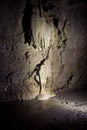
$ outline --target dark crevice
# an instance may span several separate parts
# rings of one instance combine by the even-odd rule
[[[26,3],[24,11],[23,10],[24,15],[22,21],[23,30],[25,39],[25,43],[28,43],[30,46],[31,38],[32,40],[32,35],[31,22],[32,11],[32,7],[29,0],[26,0]]]
[[[57,18],[53,18],[53,22],[55,27],[58,29],[58,25],[59,19]]]
[[[42,0],[43,9],[46,13],[48,10],[48,6],[46,5],[47,1],[48,0]]]
[[[68,87],[72,80],[75,75],[76,74],[74,74],[70,76],[66,82],[62,87],[63,88],[58,88],[54,91],[59,91],[64,89]]]
[[[67,19],[65,19],[62,29],[64,32],[65,26],[66,28]]]
[[[39,0],[38,3],[39,15],[41,18],[42,16],[42,10],[41,7],[42,9],[42,4],[41,0]]]
[[[59,19],[54,17],[53,19],[53,23],[56,28],[57,28],[58,32],[58,34],[61,40],[61,31],[63,31],[59,29],[59,25],[58,22],[59,24]]]
[[[11,84],[12,82],[12,76],[14,73],[15,72],[11,72],[6,76],[5,80],[6,79],[8,83],[9,80]]]
[[[78,78],[75,83],[76,87],[78,84],[78,83],[84,75],[85,71],[84,71],[80,74],[79,74]]]
[[[25,59],[28,59],[29,57],[29,52],[26,52],[25,55]]]
[[[12,76],[14,72],[10,72],[6,77],[6,79],[7,79]]]
[[[50,1],[44,0],[42,0],[43,9],[46,13],[48,10],[52,10],[55,6],[50,3]]]

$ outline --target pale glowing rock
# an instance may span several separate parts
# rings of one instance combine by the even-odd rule
[[[51,77],[52,74],[51,69],[51,64],[49,60],[48,60],[44,63],[45,64],[41,66],[40,73],[41,82],[42,88],[41,94],[43,94],[45,92],[45,88],[48,76],[49,77]]]
[[[42,94],[36,97],[38,98],[36,99],[41,100],[47,100],[52,97],[57,96],[54,94]]]
[[[38,48],[39,49],[48,49],[49,45],[50,47],[50,42],[52,38],[52,34],[54,36],[52,33],[54,32],[55,34],[54,29],[54,28],[53,24],[49,23],[51,24],[47,24],[45,18],[43,17],[39,18],[41,17],[33,16],[32,19],[32,23],[31,27],[32,25],[32,30],[34,41],[36,45]]]

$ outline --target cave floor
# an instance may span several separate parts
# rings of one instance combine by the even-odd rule
[[[17,130],[40,130],[49,130],[53,129],[58,130],[76,130],[74,129],[81,130],[85,130],[87,127],[87,103],[86,98],[87,100],[86,92],[83,93],[83,94],[79,92],[74,92],[74,94],[70,92],[65,92],[64,94],[60,93],[59,92],[58,96],[51,98],[48,100],[40,101],[36,100],[26,101],[17,101],[11,102],[13,101],[7,102],[1,102],[0,105],[0,126],[2,129],[2,130],[6,129]]]

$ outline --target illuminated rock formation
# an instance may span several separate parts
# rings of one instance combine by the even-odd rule
[[[30,99],[47,94],[47,98],[57,92],[63,90],[71,89],[69,90],[75,89],[82,88],[83,85],[84,89],[87,85],[87,54],[86,35],[87,31],[86,26],[87,28],[86,20],[87,18],[85,1],[81,1],[79,2],[76,0],[69,1],[69,0],[29,0],[10,0],[12,1],[6,0],[1,0],[0,5],[0,45],[0,100],[3,100]]]

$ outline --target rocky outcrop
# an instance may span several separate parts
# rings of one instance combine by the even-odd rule
[[[86,82],[87,78],[87,73],[86,75],[87,67],[87,47],[86,43],[87,23],[86,24],[87,17],[86,10],[87,6],[86,1],[82,1],[72,0],[73,1],[65,0],[36,0],[38,1],[32,0],[10,0],[12,1],[6,0],[2,0],[0,3],[0,61],[0,100],[8,100],[25,99],[29,99],[36,98],[39,94],[43,94],[45,93],[49,94],[54,93],[61,90],[70,89],[86,88],[87,84]]]

